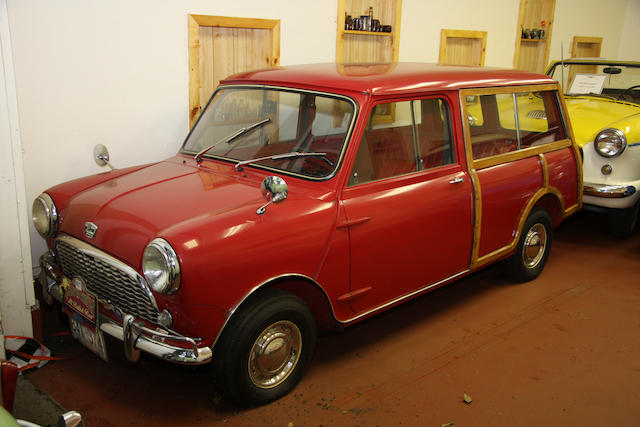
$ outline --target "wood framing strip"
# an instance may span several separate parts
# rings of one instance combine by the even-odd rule
[[[570,139],[565,139],[538,146],[526,148],[502,154],[487,157],[476,160],[473,161],[473,165],[476,170],[480,170],[489,167],[530,157],[570,147],[573,145]]]
[[[546,158],[543,153],[539,153],[541,154],[538,154],[539,159],[543,173],[543,186],[544,188],[548,188],[549,184],[549,180],[548,165]]]

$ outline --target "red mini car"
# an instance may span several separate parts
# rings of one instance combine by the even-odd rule
[[[158,163],[107,172],[54,186],[34,200],[33,223],[50,248],[41,260],[41,282],[46,292],[62,303],[75,337],[106,360],[104,333],[123,341],[125,354],[134,362],[143,351],[171,362],[190,364],[212,363],[213,378],[222,394],[236,401],[255,404],[271,401],[290,391],[300,379],[313,354],[317,331],[352,324],[500,260],[507,274],[519,282],[534,279],[543,269],[551,247],[553,227],[581,207],[581,160],[568,123],[563,99],[556,82],[546,76],[522,71],[414,64],[351,65],[328,64],[285,67],[230,76],[218,87],[177,155]]]

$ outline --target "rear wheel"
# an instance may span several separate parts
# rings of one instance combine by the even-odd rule
[[[503,262],[503,269],[506,275],[512,279],[519,282],[525,282],[535,279],[542,272],[551,248],[553,231],[552,226],[551,219],[547,211],[539,207],[533,209],[524,225],[515,253]]]
[[[311,359],[316,342],[316,330],[314,317],[305,303],[299,297],[280,291],[268,291],[255,297],[245,306],[241,307],[231,320],[216,346],[214,354],[214,376],[217,387],[224,396],[240,404],[247,405],[264,404],[279,398],[287,393],[299,382]]]
[[[619,238],[625,238],[632,235],[637,225],[640,207],[640,200],[633,207],[624,209],[611,209],[608,213],[607,217],[609,230],[612,235]]]

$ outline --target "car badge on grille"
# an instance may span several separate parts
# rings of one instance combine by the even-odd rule
[[[84,282],[81,278],[76,276],[76,277],[73,278],[71,284],[79,291],[86,291],[86,286]]]
[[[88,238],[93,239],[98,229],[97,225],[91,222],[85,222],[84,227],[84,235]]]

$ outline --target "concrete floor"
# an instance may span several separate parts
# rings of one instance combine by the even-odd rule
[[[146,356],[136,366],[126,363],[117,342],[109,348],[112,360],[108,365],[87,351],[75,358],[51,363],[26,375],[28,379],[67,409],[80,410],[89,426],[153,425],[158,426],[188,425],[363,426],[390,425],[453,426],[640,426],[640,232],[625,240],[617,240],[606,234],[604,217],[582,212],[556,230],[553,250],[541,278],[527,284],[512,284],[501,276],[499,268],[494,266],[342,332],[321,337],[309,371],[295,390],[277,402],[258,408],[240,409],[222,400],[212,387],[206,367],[195,368],[169,365]],[[74,341],[70,347],[57,351],[69,354],[80,349]],[[462,401],[465,393],[473,399],[469,405]]]

